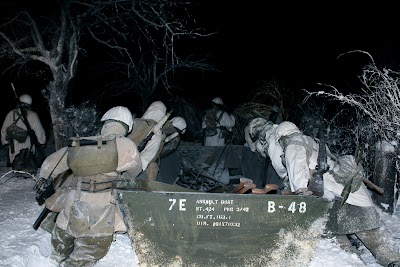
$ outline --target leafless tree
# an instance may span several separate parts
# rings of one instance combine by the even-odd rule
[[[0,35],[4,41],[1,45],[1,56],[11,58],[12,63],[6,70],[26,65],[30,62],[40,62],[43,70],[50,73],[51,79],[44,93],[48,100],[54,135],[56,149],[65,145],[65,128],[68,123],[65,119],[67,93],[78,70],[78,60],[85,47],[80,41],[90,36],[99,43],[117,52],[126,59],[126,74],[135,75],[130,73],[132,69],[139,70],[138,60],[131,55],[139,55],[144,51],[154,51],[158,54],[162,53],[164,71],[172,69],[182,63],[177,52],[177,44],[179,39],[185,37],[195,38],[206,36],[201,30],[195,27],[195,20],[190,15],[189,9],[192,3],[188,2],[160,0],[103,0],[99,1],[91,0],[86,1],[60,0],[60,9],[51,16],[37,18],[26,12],[22,12],[1,27]],[[162,75],[162,70],[156,75],[149,76],[154,79]],[[149,70],[155,71],[155,69],[147,68]],[[133,48],[135,53],[131,53]]]
[[[159,0],[155,1],[144,0],[140,1],[128,1],[132,5],[119,4],[120,9],[116,13],[120,26],[112,29],[113,37],[107,40],[101,39],[104,34],[101,26],[89,31],[94,39],[117,52],[114,56],[116,60],[111,62],[113,71],[122,73],[122,78],[111,83],[108,87],[114,94],[129,91],[134,91],[141,101],[143,111],[148,105],[152,96],[162,87],[172,96],[173,78],[176,72],[181,69],[196,71],[217,71],[215,67],[205,61],[205,55],[196,55],[189,49],[181,49],[183,45],[190,48],[197,39],[214,35],[201,28],[197,28],[190,11],[191,6],[195,6],[199,3],[192,2]],[[130,18],[121,20],[119,18]]]
[[[360,93],[354,94],[343,94],[334,86],[323,84],[318,85],[329,87],[332,91],[307,92],[309,96],[314,95],[323,96],[340,101],[343,104],[347,104],[355,107],[360,116],[367,116],[374,131],[368,132],[368,136],[374,135],[374,137],[390,142],[396,141],[400,133],[400,104],[399,73],[386,68],[380,69],[374,64],[372,57],[368,54],[370,56],[372,63],[364,67],[363,72],[360,79],[363,86]],[[364,53],[368,52],[358,51]]]
[[[257,89],[255,94],[253,98],[255,102],[258,101],[272,106],[276,105],[279,109],[279,121],[285,120],[288,118],[289,114],[288,114],[295,101],[294,100],[293,90],[285,85],[284,83],[276,81],[267,81],[263,80],[259,81]]]
[[[112,71],[122,73],[123,79],[118,79],[108,84],[107,88],[103,93],[99,94],[99,97],[103,97],[107,92],[108,90],[113,92],[113,94],[120,94],[126,92],[134,92],[141,101],[143,111],[147,108],[150,103],[152,96],[159,91],[160,87],[164,88],[167,94],[174,96],[174,87],[173,78],[176,72],[180,70],[201,71],[218,71],[214,66],[206,62],[204,57],[195,59],[191,56],[187,56],[172,64],[167,59],[159,57],[153,50],[148,57],[142,54],[136,64],[132,64],[129,62],[116,61],[110,63],[113,67]],[[134,59],[134,56],[129,57]]]
[[[368,52],[356,50],[347,53],[357,52],[364,53],[369,56],[371,63],[365,66],[362,73],[359,78],[362,84],[361,93],[343,94],[336,87],[324,84],[318,84],[330,89],[330,91],[323,90],[315,92],[311,92],[307,91],[308,95],[307,97],[318,96],[339,101],[343,105],[349,105],[354,108],[357,118],[360,123],[354,124],[353,131],[355,135],[354,139],[356,143],[366,148],[364,158],[368,162],[372,162],[375,154],[368,150],[373,150],[375,143],[385,141],[398,148],[398,139],[400,135],[400,91],[399,87],[400,79],[400,73],[384,68],[381,69],[376,66],[372,57]],[[369,173],[373,171],[371,166]]]

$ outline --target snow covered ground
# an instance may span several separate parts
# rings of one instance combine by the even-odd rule
[[[36,203],[33,187],[35,182],[33,178],[19,173],[9,173],[10,168],[0,167],[0,262],[0,266],[15,267],[56,267],[57,265],[51,258],[50,234],[40,228],[37,230],[32,229],[32,225],[43,208]],[[380,267],[368,251],[362,253],[362,260],[354,253],[347,252],[339,247],[335,238],[331,239],[321,239],[309,267],[346,267],[361,266]],[[133,267],[137,266],[137,259],[134,251],[130,243],[129,237],[125,234],[119,234],[113,243],[107,255],[94,266],[99,267]],[[397,240],[400,249],[400,208],[398,208],[395,214],[391,215],[381,213],[385,225]],[[4,157],[0,156],[0,166],[5,166]]]

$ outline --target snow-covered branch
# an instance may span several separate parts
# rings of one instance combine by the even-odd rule
[[[359,77],[363,86],[360,94],[343,94],[338,89],[333,86],[324,84],[318,84],[327,87],[331,90],[327,91],[310,92],[306,90],[308,97],[313,95],[317,96],[321,96],[336,100],[343,104],[347,104],[355,108],[361,115],[365,115],[370,121],[371,125],[374,130],[373,134],[376,138],[385,140],[390,142],[397,140],[400,135],[400,101],[399,78],[399,73],[388,69],[379,69],[375,64],[369,64],[363,68],[363,74]]]

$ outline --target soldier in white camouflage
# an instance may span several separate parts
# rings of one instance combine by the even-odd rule
[[[338,236],[346,236],[354,233],[375,257],[378,263],[384,266],[399,266],[400,251],[394,244],[393,238],[382,225],[382,222],[368,191],[362,180],[364,174],[361,164],[356,162],[354,156],[348,155],[337,157],[327,149],[327,161],[330,171],[323,174],[324,188],[323,197],[328,201],[334,201],[336,197],[342,199],[342,193],[346,185],[351,181],[351,189],[344,202],[335,201],[325,230],[327,234]],[[278,174],[283,178],[287,177],[289,182],[291,194],[310,195],[314,193],[308,189],[311,178],[316,169],[319,147],[316,140],[302,133],[294,123],[286,121],[274,126],[269,122],[264,122],[264,128],[259,118],[250,122],[250,135],[253,140],[257,139],[259,144],[258,151],[270,158]]]
[[[54,179],[59,175],[69,171],[73,173],[58,187],[53,195],[45,200],[45,206],[54,214],[58,214],[52,233],[51,241],[54,252],[54,258],[60,262],[60,266],[72,267],[81,266],[92,266],[107,254],[115,233],[123,233],[127,231],[116,199],[116,189],[112,189],[112,182],[122,179],[122,174],[128,172],[130,177],[136,177],[142,170],[142,162],[136,144],[125,136],[132,130],[133,120],[132,115],[127,107],[117,106],[106,112],[100,120],[104,123],[99,136],[73,139],[74,140],[70,146],[62,148],[49,156],[43,163],[40,170],[40,176],[44,179]],[[93,141],[93,145],[84,145]]]

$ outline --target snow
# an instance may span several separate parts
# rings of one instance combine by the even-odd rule
[[[0,242],[0,266],[15,267],[57,267],[56,262],[52,259],[51,254],[50,234],[42,229],[34,230],[32,225],[43,208],[37,204],[33,187],[35,182],[33,177],[25,174],[10,172],[10,168],[0,167]],[[361,259],[354,253],[348,252],[340,248],[335,238],[321,238],[309,267],[334,267],[339,266],[346,267],[361,266],[380,267],[368,250],[364,250],[361,254]],[[107,255],[96,264],[95,267],[133,267],[138,266],[135,252],[131,245],[129,238],[126,234],[118,234]],[[396,239],[396,245],[400,246],[400,208],[397,208],[397,212],[392,215],[380,211],[381,215],[386,227],[393,235]],[[4,159],[0,164],[0,166],[5,166]],[[5,158],[0,155],[0,159]]]

